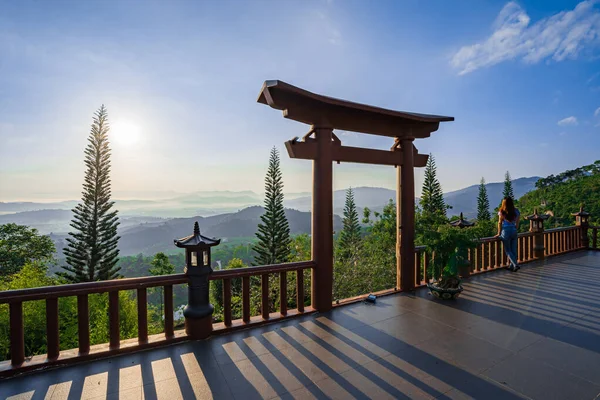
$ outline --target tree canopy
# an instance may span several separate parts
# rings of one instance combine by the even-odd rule
[[[0,225],[0,278],[8,276],[19,272],[25,264],[40,261],[45,263],[52,261],[55,251],[55,247],[53,242],[48,236],[40,235],[36,229],[27,226],[11,223]]]

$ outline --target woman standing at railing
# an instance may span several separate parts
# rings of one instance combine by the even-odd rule
[[[512,271],[516,271],[521,268],[518,266],[517,248],[518,228],[520,219],[520,214],[519,210],[515,208],[513,200],[511,197],[505,197],[498,213],[499,218],[498,223],[498,234],[494,237],[499,237],[503,242],[504,246],[503,246],[509,260],[509,265],[508,269]]]

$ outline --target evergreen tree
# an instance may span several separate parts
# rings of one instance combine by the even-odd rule
[[[361,240],[361,230],[353,192],[350,187],[346,192],[345,205],[343,215],[343,228],[340,234],[338,246],[338,256],[341,258],[346,258],[353,253],[355,253]]]
[[[491,217],[490,210],[490,205],[484,178],[482,177],[480,182],[478,198],[477,199],[478,208],[477,215],[477,220],[480,222],[485,221],[489,221]]]
[[[87,167],[83,186],[82,201],[72,210],[74,215],[71,225],[76,231],[68,234],[72,237],[67,238],[68,246],[64,249],[67,265],[63,267],[66,271],[59,274],[70,282],[84,282],[113,279],[117,277],[120,268],[116,266],[119,252],[117,248],[118,239],[117,230],[118,223],[117,211],[113,209],[114,202],[110,200],[111,195],[110,166],[110,151],[108,139],[109,128],[106,109],[103,104],[95,114],[88,141],[88,145],[85,150],[85,163]]]
[[[503,197],[510,197],[514,200],[516,200],[514,196],[514,192],[513,191],[511,177],[509,171],[506,171],[505,176],[504,186],[503,193]]]
[[[446,220],[446,211],[448,207],[446,206],[441,186],[437,178],[436,166],[434,157],[430,153],[426,166],[424,180],[420,202],[420,206],[424,217],[426,217],[429,223],[435,222],[442,223]]]
[[[253,248],[256,253],[255,260],[255,265],[264,265],[288,262],[290,258],[290,231],[283,204],[283,184],[278,150],[274,147],[271,151],[270,156],[269,166],[265,180],[265,212],[261,217],[261,222],[258,226],[258,231],[256,235],[258,242]]]

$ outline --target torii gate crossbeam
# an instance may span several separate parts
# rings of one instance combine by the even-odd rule
[[[312,257],[316,265],[312,272],[312,308],[322,312],[331,309],[333,285],[333,162],[348,162],[397,166],[397,287],[404,291],[414,290],[415,284],[414,255],[414,216],[415,212],[414,195],[414,167],[424,167],[427,161],[427,155],[419,154],[413,144],[414,139],[425,138],[438,129],[440,122],[453,121],[451,117],[394,111],[333,98],[312,93],[277,80],[264,82],[258,101],[283,112],[284,117],[310,125],[310,130],[301,141],[296,138],[285,143],[290,158],[313,160],[312,230],[311,241]],[[345,130],[394,138],[395,142],[390,151],[343,146],[332,130]]]

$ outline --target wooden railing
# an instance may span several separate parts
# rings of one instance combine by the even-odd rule
[[[582,248],[581,233],[581,228],[577,226],[557,228],[544,231],[544,248],[545,256],[557,255]]]
[[[600,250],[598,241],[598,230],[600,230],[600,227],[596,226],[591,226],[589,231],[591,235],[590,246],[591,249]]]
[[[304,302],[305,293],[304,286],[304,270],[314,268],[316,264],[312,261],[253,267],[216,271],[210,276],[209,280],[223,280],[223,323],[213,324],[213,331],[223,331],[243,327],[249,324],[257,324],[281,319],[313,311],[312,307],[305,307]],[[251,290],[250,279],[253,275],[261,278],[261,315],[252,316],[250,306]],[[232,280],[242,278],[242,319],[232,320]],[[270,274],[277,274],[279,278],[279,311],[271,313],[268,305],[270,301],[269,284],[269,278]],[[288,310],[287,285],[289,272],[296,275],[296,309]]]
[[[7,291],[0,292],[0,304],[8,304],[10,316],[10,361],[0,362],[0,378],[18,372],[47,365],[68,363],[75,359],[80,360],[139,350],[145,348],[188,339],[184,331],[175,331],[173,317],[173,285],[188,284],[188,277],[184,274],[135,278]],[[304,271],[317,267],[313,261],[215,271],[210,277],[210,281],[223,281],[223,320],[213,324],[213,332],[218,333],[304,314],[315,311],[309,306],[305,306]],[[536,240],[544,239],[544,255],[552,256],[584,248],[581,239],[581,227],[575,226],[544,231],[541,238],[535,233],[524,233],[518,235],[518,259],[522,264],[539,258],[535,248]],[[25,360],[23,302],[40,300],[46,301],[46,320],[47,354]],[[475,274],[493,270],[507,266],[507,260],[499,238],[484,238],[478,241],[477,246],[469,251],[470,273]],[[108,292],[109,343],[91,346],[88,295]],[[58,298],[77,297],[78,349],[60,351]],[[119,321],[119,291],[135,290],[137,294],[138,334],[136,339],[121,340]],[[162,287],[164,291],[164,334],[148,335],[147,290],[154,287]],[[425,286],[430,278],[428,274],[430,259],[422,245],[415,248],[415,286]],[[241,279],[241,318],[234,319],[232,308],[232,281]],[[251,277],[260,277],[260,310],[256,316],[251,313]],[[275,311],[269,309],[272,293],[269,289],[269,278],[272,274],[279,277],[279,309]],[[296,309],[288,309],[288,276],[296,274]],[[590,227],[592,238],[589,248],[597,248],[597,232],[600,227]],[[398,292],[396,288],[385,292]]]
[[[469,250],[468,257],[470,264],[470,274],[476,274],[507,267],[508,261],[501,239],[493,237],[479,239],[475,248]],[[584,248],[581,239],[581,228],[576,226],[547,230],[543,232],[544,246],[544,256],[553,256]],[[426,285],[430,281],[429,266],[432,257],[426,253],[425,246],[415,246],[415,283],[417,287]],[[535,252],[535,232],[519,233],[517,245],[519,263],[527,263],[538,259]],[[590,248],[596,248],[598,227],[591,227],[593,239],[590,243]]]
[[[0,362],[0,378],[18,372],[53,364],[64,364],[76,359],[89,359],[127,352],[187,339],[185,331],[174,331],[173,285],[188,283],[188,277],[184,274],[134,278],[5,291],[0,293],[0,304],[8,304],[10,316],[10,360]],[[315,267],[314,261],[216,271],[210,276],[210,280],[223,280],[224,322],[214,324],[213,329],[218,332],[289,317],[313,311],[311,307],[304,307],[304,279],[303,270]],[[46,300],[47,354],[32,357],[26,360],[25,353],[23,309],[23,302]],[[108,292],[109,343],[94,346],[90,346],[90,329],[88,295]],[[77,297],[78,349],[60,351],[58,298]],[[121,340],[120,335],[119,306],[119,291],[132,290],[137,291],[138,335],[136,339]],[[164,334],[148,336],[147,290],[154,287],[164,287]],[[262,315],[258,317],[250,315],[250,280],[251,276],[260,276],[262,280]],[[266,304],[269,300],[268,278],[270,274],[278,274],[280,279],[280,311],[275,315],[269,314]],[[239,320],[232,321],[231,304],[231,280],[235,278],[242,278],[242,293],[243,317]],[[287,310],[287,273],[296,273],[297,309]]]

